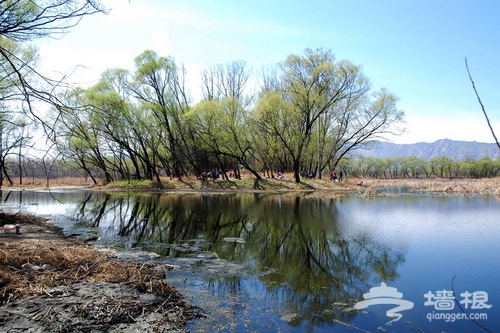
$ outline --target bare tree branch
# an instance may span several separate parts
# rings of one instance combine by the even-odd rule
[[[30,41],[34,39],[50,36],[64,34],[79,23],[84,16],[92,15],[98,13],[107,13],[98,0],[12,0],[8,1],[4,0],[0,0],[0,12],[2,19],[0,22],[0,36],[6,37],[18,41]]]
[[[0,102],[20,102],[27,115],[42,125],[45,132],[49,138],[52,126],[35,111],[35,101],[39,101],[56,109],[60,110],[64,105],[57,95],[58,91],[65,86],[66,75],[57,81],[39,72],[34,68],[35,62],[35,53],[30,56],[23,55],[23,50],[30,50],[29,43],[37,39],[48,37],[55,38],[63,35],[78,24],[83,17],[100,13],[105,14],[109,13],[102,5],[100,0],[0,0],[0,77],[2,81],[1,88],[6,88],[6,84],[10,84],[8,92],[4,89],[0,95]]]
[[[486,119],[488,125],[493,136],[498,147],[500,148],[500,144],[495,134],[490,122],[487,114],[480,98],[477,91],[473,80],[470,73],[467,61],[467,58],[465,58],[465,63],[468,75],[477,98],[482,109],[482,111]]]

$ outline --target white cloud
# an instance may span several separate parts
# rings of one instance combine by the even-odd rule
[[[494,142],[494,139],[488,126],[486,121],[480,112],[476,116],[466,115],[434,116],[425,115],[425,117],[410,115],[406,115],[406,124],[407,132],[399,137],[392,137],[389,141],[399,143],[433,142],[440,139],[448,139],[465,141]],[[491,123],[494,129],[500,134],[500,121]]]
[[[40,49],[40,55],[43,60],[40,65],[40,71],[54,78],[58,78],[62,75],[66,75],[71,74],[69,81],[84,87],[95,84],[104,70],[117,67],[130,69],[133,65],[133,58],[137,55],[117,50],[101,50],[93,48],[83,47],[79,48],[77,47],[67,48],[64,44],[60,45],[56,44],[46,46]]]
[[[162,30],[157,30],[152,33],[151,38],[151,43],[153,46],[153,50],[160,56],[164,56],[169,55],[174,53],[172,43],[166,31]]]

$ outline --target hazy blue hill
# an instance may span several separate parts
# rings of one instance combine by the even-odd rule
[[[500,150],[496,144],[492,143],[488,143],[461,141],[457,141],[446,139],[442,139],[432,143],[425,143],[425,142],[410,144],[396,144],[388,142],[378,141],[374,141],[371,149],[367,150],[365,149],[357,151],[356,155],[361,156],[368,156],[380,158],[393,157],[400,157],[415,156],[426,160],[434,157],[445,156],[455,160],[461,161],[465,158],[471,158],[475,160],[485,157],[489,157],[492,159],[496,159],[500,158]]]

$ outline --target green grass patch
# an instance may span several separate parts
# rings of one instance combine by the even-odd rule
[[[157,181],[147,180],[120,180],[122,181],[117,181],[109,183],[104,187],[113,188],[119,188],[130,189],[130,188],[137,189],[159,188]]]

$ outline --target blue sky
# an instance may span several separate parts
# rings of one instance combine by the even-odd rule
[[[395,0],[364,1],[358,0],[267,1],[103,0],[104,5],[112,9],[110,14],[85,18],[63,39],[43,41],[40,46],[41,65],[44,70],[68,73],[78,65],[85,66],[73,73],[72,80],[83,87],[95,83],[104,69],[119,67],[133,70],[133,59],[145,50],[154,50],[161,56],[173,56],[177,64],[184,64],[188,72],[189,86],[195,99],[199,94],[200,84],[199,73],[211,64],[244,60],[256,75],[264,66],[272,66],[283,60],[290,54],[302,54],[305,48],[322,48],[332,50],[337,59],[346,59],[362,67],[374,90],[386,87],[400,98],[399,107],[406,112],[406,133],[398,137],[389,137],[390,141],[398,143],[429,142],[444,138],[469,141],[494,142],[466,72],[464,58],[467,57],[476,86],[498,137],[500,132],[500,1],[428,0],[413,1]]]

